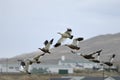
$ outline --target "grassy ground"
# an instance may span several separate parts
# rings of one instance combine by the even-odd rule
[[[96,71],[81,71],[81,72],[73,74],[30,74],[32,75],[24,74],[0,74],[0,80],[49,80],[47,79],[52,78],[55,77],[53,78],[57,77],[55,78],[59,77],[60,78],[62,76],[92,76],[99,77],[103,77],[103,71],[100,72]],[[110,76],[120,76],[120,74],[115,72],[104,72],[104,75],[105,77]]]

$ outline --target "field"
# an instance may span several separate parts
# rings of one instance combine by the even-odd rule
[[[94,71],[83,71],[85,72],[81,71],[80,73],[72,74],[33,74],[27,75],[29,74],[9,74],[11,73],[7,74],[0,74],[0,80],[49,80],[49,78],[55,78],[59,77],[60,78],[62,76],[86,76],[97,77],[101,77],[105,76],[103,77],[112,76],[120,76],[120,74],[115,72],[104,72],[104,74],[102,70],[101,72],[96,71],[92,72]]]

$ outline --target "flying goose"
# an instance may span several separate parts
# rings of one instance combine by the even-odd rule
[[[44,53],[42,54],[40,54],[34,57],[31,61],[33,63],[37,63],[38,64],[42,62],[39,61],[39,57],[40,58],[46,54]]]
[[[45,47],[41,48],[37,48],[39,49],[45,53],[49,53],[50,55],[50,50],[49,52],[50,47],[52,44],[54,39],[49,40],[51,41],[46,40],[44,43]]]
[[[55,47],[56,47],[60,46],[63,41],[68,38],[71,39],[73,38],[73,35],[71,35],[72,31],[72,29],[68,28],[67,27],[67,31],[63,33],[58,32],[59,35],[60,33],[61,37],[54,46]]]
[[[115,54],[113,54],[110,58],[108,62],[102,62],[108,66],[113,66],[113,63],[112,63],[115,57]]]
[[[34,63],[38,63],[36,64],[41,63],[39,60],[40,57],[44,55],[45,54],[41,54],[37,56],[32,59],[21,60],[17,60],[20,61],[20,71],[28,74],[31,74],[29,70],[30,66]]]
[[[100,56],[100,52],[99,54],[98,52],[97,57],[96,59],[91,59],[89,60],[96,63],[100,63],[100,58],[99,60]]]
[[[29,70],[32,63],[30,60],[17,60],[20,61],[20,70],[19,68],[20,72],[23,72],[28,74],[32,74],[31,73]]]
[[[86,59],[94,59],[96,58],[92,55],[94,55],[98,53],[100,56],[100,54],[102,50],[103,49],[99,50],[95,52],[94,52],[91,54],[85,55],[79,54]]]
[[[65,44],[65,46],[67,46],[72,49],[79,50],[81,48],[79,47],[78,46],[78,42],[83,40],[85,38],[80,37],[78,38],[73,39],[73,42],[70,44]]]

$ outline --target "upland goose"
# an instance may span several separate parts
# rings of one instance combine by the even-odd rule
[[[68,38],[71,39],[73,38],[73,35],[71,35],[72,31],[72,29],[68,28],[67,27],[67,31],[63,33],[58,32],[59,35],[60,33],[61,37],[54,46],[55,47],[56,47],[60,46],[63,41]]]

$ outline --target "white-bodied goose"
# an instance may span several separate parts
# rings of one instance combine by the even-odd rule
[[[36,64],[41,63],[39,60],[40,57],[44,55],[45,54],[41,54],[35,57],[31,60],[32,59],[21,60],[17,60],[20,61],[20,71],[28,74],[31,74],[29,70],[30,66],[34,63],[38,63]]]
[[[20,72],[21,72],[29,74],[31,74],[30,69],[29,71],[31,64],[32,66],[32,62],[31,61],[27,59],[28,60],[17,60],[20,61],[20,70],[19,68]]]
[[[100,54],[102,50],[103,49],[99,50],[95,52],[94,52],[91,54],[85,55],[79,54],[86,59],[94,59],[96,58],[92,55],[98,54],[96,53]]]
[[[49,52],[50,47],[52,44],[54,39],[49,40],[51,41],[46,40],[44,43],[45,47],[41,48],[37,48],[39,49],[45,53],[49,53],[50,55],[50,50]]]
[[[108,66],[113,66],[113,61],[115,57],[115,54],[113,54],[110,58],[108,62],[102,62]]]
[[[59,35],[60,33],[61,37],[54,46],[55,47],[56,47],[60,46],[63,41],[68,38],[71,39],[73,38],[73,35],[71,35],[72,31],[72,29],[68,28],[67,27],[67,31],[63,33],[58,32]]]
[[[80,37],[78,38],[73,39],[73,42],[71,44],[67,44],[64,46],[67,46],[72,49],[79,50],[81,48],[78,46],[78,42],[83,40],[85,38]]]

